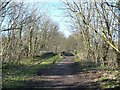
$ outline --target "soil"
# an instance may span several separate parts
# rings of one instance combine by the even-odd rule
[[[63,61],[57,64],[43,70],[39,70],[37,74],[37,75],[32,78],[32,81],[29,81],[26,86],[30,88],[82,88],[84,90],[100,90],[100,86],[98,82],[97,81],[98,78],[100,78],[100,74],[98,74],[96,70],[85,71],[82,66],[81,67],[79,63],[73,61],[73,57],[71,56],[67,56]]]

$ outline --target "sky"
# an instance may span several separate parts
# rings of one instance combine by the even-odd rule
[[[37,7],[40,8],[41,4],[40,6],[41,2],[44,3],[43,8],[47,14],[48,15],[52,18],[51,19],[59,25],[59,30],[64,33],[67,38],[71,33],[71,30],[70,30],[68,22],[65,21],[68,21],[69,18],[66,18],[65,15],[66,14],[65,11],[60,9],[61,8],[65,7],[63,6],[65,5],[61,2],[65,0],[12,0],[15,2],[21,2],[21,1],[25,2],[29,2],[30,4],[30,5],[34,3],[34,2],[37,3],[35,2],[39,3]],[[83,1],[87,1],[85,0],[80,0]],[[71,1],[73,0],[69,0],[67,1]],[[109,0],[111,1],[113,0]]]
[[[59,28],[59,32],[60,30],[63,34],[64,32],[64,34],[67,38],[71,33],[71,31],[70,31],[67,23],[66,22],[68,18],[65,17],[65,11],[61,10],[60,8],[64,7],[64,3],[63,5],[62,0],[12,0],[14,1],[21,2],[21,1],[25,2],[29,2],[30,4],[30,5],[34,3],[35,3],[39,4],[37,6],[39,9],[41,5],[40,5],[42,1],[43,5],[42,9],[46,12],[49,17],[50,15],[50,17],[54,22],[58,24]]]
[[[59,25],[59,30],[64,33],[67,38],[70,34],[69,26],[68,26],[67,22],[66,22],[68,18],[66,17],[65,16],[65,11],[60,9],[61,8],[65,7],[64,6],[62,2],[45,2],[45,6],[44,7],[47,13],[51,18],[51,19]]]

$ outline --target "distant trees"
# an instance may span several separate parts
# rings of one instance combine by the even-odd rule
[[[56,53],[61,51],[62,47],[61,45],[65,38],[63,34],[57,30],[59,30],[59,29],[58,25],[54,22],[44,13],[42,9],[39,9],[35,8],[35,5],[31,6],[29,6],[26,4],[22,2],[21,3],[15,2],[13,2],[9,0],[8,2],[4,2],[0,1],[0,33],[2,33],[2,50],[1,50],[3,62],[7,62],[18,63],[19,65],[20,60],[24,58],[25,57],[32,57],[35,55],[39,55],[41,50],[46,51],[51,51],[56,52]]]
[[[119,16],[117,12],[116,14],[116,8],[114,7],[111,7],[110,4],[117,6],[116,5],[117,2],[108,2],[104,1],[98,2],[94,0],[95,1],[77,1],[67,2],[69,1],[64,2],[65,6],[65,10],[66,9],[68,13],[67,13],[69,17],[70,17],[72,22],[72,27],[80,34],[75,37],[83,40],[81,45],[81,47],[84,42],[85,48],[81,48],[82,50],[87,52],[83,54],[86,54],[87,59],[90,59],[95,61],[96,63],[101,62],[101,64],[105,65],[109,65],[114,63],[116,62],[116,58],[115,52],[120,53],[120,51],[118,47],[117,40],[118,42],[118,31],[119,29],[115,27],[118,26],[119,20],[118,21]],[[112,57],[109,56],[112,54]],[[117,64],[119,64],[118,62]]]
[[[65,50],[68,51],[73,51],[78,49],[78,44],[74,36],[76,35],[73,34],[71,35],[66,39]]]
[[[59,31],[59,25],[54,22],[51,19],[42,9],[39,9],[35,8],[35,4],[31,6],[22,2],[21,3],[9,1],[5,2],[0,1],[0,32],[2,35],[2,50],[1,50],[3,61],[4,62],[8,61],[11,62],[19,63],[20,60],[25,57],[32,57],[36,55],[40,54],[40,51],[52,51],[58,53],[62,51],[77,50],[87,59],[88,59],[92,60],[98,64],[105,65],[109,65],[114,64],[119,66],[120,65],[119,60],[120,62],[119,54],[120,56],[119,41],[119,28],[120,24],[119,11],[119,2],[108,2],[104,1],[104,0],[100,2],[92,1],[86,2],[78,1],[64,2],[66,8],[64,9],[68,12],[66,14],[70,17],[72,29],[75,29],[74,33],[67,38]],[[118,56],[118,59],[116,58],[116,52]]]

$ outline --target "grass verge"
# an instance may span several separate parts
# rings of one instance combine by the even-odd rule
[[[98,74],[100,77],[95,80],[96,83],[100,83],[99,84],[102,89],[109,89],[118,88],[119,87],[120,89],[120,73],[118,68],[111,69],[112,66],[113,67],[112,65],[110,68],[110,66],[97,65],[96,63],[89,60],[80,60],[79,58],[75,57],[74,58],[74,62],[78,62],[82,71],[85,72],[90,72],[94,70],[96,74]]]
[[[57,55],[49,58],[39,60],[41,59],[39,59],[35,60],[37,59],[32,59],[31,61],[30,57],[28,60],[28,58],[23,60],[21,60],[19,66],[18,64],[8,63],[4,64],[2,68],[2,79],[3,77],[2,81],[3,85],[2,83],[3,86],[1,87],[6,88],[15,88],[24,86],[25,82],[28,81],[32,80],[33,77],[37,74],[38,70],[48,67],[48,66],[53,64],[54,61],[54,64],[60,62],[62,59],[63,58]]]

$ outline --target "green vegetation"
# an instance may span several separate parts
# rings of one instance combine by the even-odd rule
[[[55,60],[55,63],[57,63],[62,60],[62,57],[61,57],[57,55],[46,59],[36,59],[34,58],[33,60],[27,59],[21,60],[20,64],[16,64],[10,63],[3,64],[3,82],[2,80],[3,84],[3,88],[11,88],[24,86],[25,82],[30,81],[28,80],[32,80],[33,76],[37,75],[37,72],[41,69],[46,68],[51,65],[52,65]]]
[[[106,65],[107,66],[103,65],[97,65],[94,61],[88,60],[81,60],[75,56],[74,57],[74,62],[80,63],[79,64],[81,68],[82,72],[87,72],[85,73],[89,72],[87,73],[92,72],[93,72],[97,73],[100,77],[96,80],[94,81],[97,83],[99,83],[101,88],[104,89],[114,88],[119,87],[120,83],[120,73],[118,68],[114,68],[114,70],[112,69],[110,69],[110,67]]]

